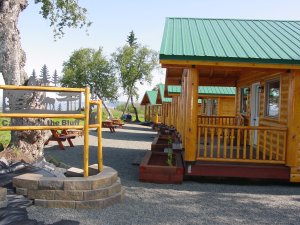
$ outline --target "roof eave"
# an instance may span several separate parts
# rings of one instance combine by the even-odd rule
[[[159,56],[162,66],[174,64],[179,65],[192,65],[215,66],[225,66],[236,67],[267,68],[288,69],[300,69],[300,60],[291,60],[277,59],[245,58],[220,57],[198,56],[173,55],[168,55],[160,54]]]

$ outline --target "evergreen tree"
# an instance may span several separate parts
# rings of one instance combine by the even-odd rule
[[[55,70],[53,76],[52,75],[52,80],[51,80],[54,85],[54,86],[58,86],[59,82],[59,78],[57,72],[57,70]]]
[[[33,69],[32,74],[31,76],[35,79],[33,80],[37,80],[37,77],[35,69]]]
[[[46,64],[42,67],[40,76],[41,84],[45,86],[49,85],[50,81],[50,77],[48,68],[47,68]]]
[[[138,90],[137,83],[142,83],[145,81],[151,84],[152,76],[151,72],[156,68],[158,60],[157,53],[151,49],[145,46],[140,45],[136,42],[137,38],[132,30],[127,37],[127,44],[120,48],[112,55],[114,64],[119,74],[120,78],[120,83],[124,91],[124,94],[128,96],[125,108],[122,114],[123,116],[130,100],[136,116],[136,121],[139,121],[138,114],[137,110],[134,104],[134,96],[137,100],[138,96]]]
[[[128,43],[130,47],[136,47],[137,45],[137,41],[136,43],[137,39],[135,36],[134,32],[132,30],[129,35],[127,37],[127,43]]]
[[[62,107],[60,102],[58,105],[58,107],[57,111],[62,111]]]

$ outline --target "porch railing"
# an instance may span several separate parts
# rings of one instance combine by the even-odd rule
[[[285,164],[286,156],[286,144],[287,128],[265,127],[243,126],[217,125],[198,124],[197,153],[196,160],[215,161],[239,162],[262,163]]]
[[[206,116],[198,115],[198,124],[202,124],[217,125],[242,125],[242,121],[243,122],[241,117],[231,116]]]

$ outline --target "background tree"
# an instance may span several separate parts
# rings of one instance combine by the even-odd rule
[[[118,94],[118,89],[117,78],[115,75],[113,65],[104,57],[102,51],[102,47],[97,50],[86,48],[84,48],[74,51],[68,61],[63,63],[63,76],[60,82],[62,86],[71,87],[84,87],[89,86],[91,91],[91,95],[96,95],[102,102],[109,116],[112,117],[111,113],[107,107],[105,103],[106,100],[111,101],[117,100]]]
[[[22,49],[20,39],[20,33],[17,26],[20,13],[28,6],[28,0],[0,0],[0,71],[3,75],[5,84],[10,85],[24,85],[28,78],[24,68],[26,60],[25,52]],[[74,28],[78,28],[88,27],[90,24],[86,16],[86,9],[80,7],[77,0],[35,0],[34,4],[40,4],[41,8],[40,13],[44,18],[50,20],[50,25],[53,29],[55,38],[59,38],[63,36],[65,27]],[[43,147],[47,137],[44,131],[20,131],[12,132],[10,145],[2,154],[10,161],[14,156],[14,152],[18,149],[17,155],[22,159],[29,162],[40,158],[43,154]],[[11,124],[15,125],[19,124],[28,125],[35,123],[37,126],[46,123],[41,119],[13,119]],[[40,107],[40,96],[36,96],[36,98],[32,99],[32,107]]]
[[[50,84],[50,78],[49,71],[45,63],[41,69],[40,74],[40,80],[42,85],[46,86]]]
[[[53,76],[52,75],[52,80],[51,80],[54,85],[54,86],[58,86],[59,82],[59,77],[57,73],[57,70],[55,70]]]
[[[37,77],[35,69],[33,69],[31,76],[35,79],[33,80],[37,80]]]
[[[138,94],[137,83],[140,82],[141,83],[146,82],[150,84],[152,80],[152,76],[151,72],[157,67],[158,61],[157,52],[139,44],[136,42],[137,38],[135,36],[132,30],[127,38],[127,44],[117,50],[113,55],[114,64],[118,71],[120,80],[124,94],[128,96],[128,98],[123,115],[126,110],[129,100],[130,100],[136,116],[136,121],[139,121],[138,113],[134,104],[134,98],[138,99]]]

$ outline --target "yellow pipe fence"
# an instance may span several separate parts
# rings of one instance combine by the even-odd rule
[[[100,173],[103,168],[102,140],[102,100],[95,101],[89,100],[90,94],[90,88],[73,88],[41,86],[24,86],[4,85],[0,85],[0,89],[7,90],[21,90],[61,92],[81,92],[85,94],[85,107],[84,114],[33,114],[4,113],[0,113],[0,118],[68,118],[77,119],[79,118],[84,119],[84,125],[80,125],[76,126],[72,125],[58,126],[10,126],[0,127],[0,131],[9,131],[16,130],[14,131],[29,130],[52,130],[75,129],[84,129],[84,150],[83,163],[84,177],[88,177],[89,155],[89,128],[98,128],[98,169]],[[97,105],[97,123],[95,124],[89,125],[89,107],[91,103]]]

